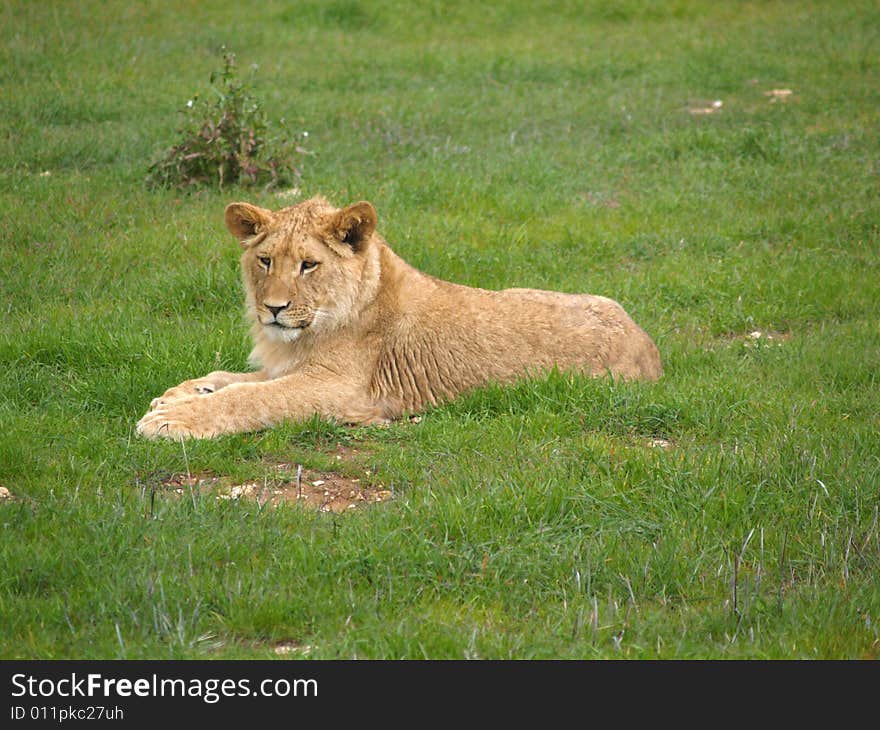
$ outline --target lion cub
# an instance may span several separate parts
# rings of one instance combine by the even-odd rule
[[[260,369],[246,373],[215,372],[172,388],[151,402],[150,410],[137,424],[138,433],[146,437],[203,438],[264,428],[288,419],[306,419],[314,414],[357,425],[381,422],[446,401],[465,391],[490,382],[507,382],[556,368],[597,376],[608,373],[626,379],[658,379],[663,369],[655,343],[614,300],[599,296],[521,289],[491,291],[449,283],[420,272],[398,257],[376,231],[377,213],[368,201],[337,209],[320,197],[275,212],[246,203],[232,203],[225,209],[225,224],[242,246],[241,265],[254,344],[250,360]]]

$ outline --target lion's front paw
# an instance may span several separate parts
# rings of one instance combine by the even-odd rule
[[[205,377],[186,381],[165,391],[162,395],[152,400],[150,406],[151,410],[174,401],[197,395],[205,395],[213,393],[222,386],[209,376]]]
[[[179,440],[186,438],[211,438],[222,431],[199,397],[190,396],[186,398],[180,398],[171,402],[162,403],[154,407],[143,416],[137,424],[137,433],[148,438],[167,438]]]

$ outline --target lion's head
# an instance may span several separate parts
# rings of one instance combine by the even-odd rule
[[[322,198],[315,198],[275,212],[244,202],[231,203],[225,210],[225,221],[228,228],[240,241],[243,249],[241,262],[248,312],[253,321],[256,338],[279,343],[291,343],[304,336],[321,334],[346,323],[354,316],[364,270],[369,260],[368,252],[377,222],[376,212],[369,202],[360,202],[338,210]]]

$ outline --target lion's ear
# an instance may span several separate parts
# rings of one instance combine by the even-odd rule
[[[377,222],[377,215],[372,203],[361,201],[336,212],[329,221],[326,232],[331,244],[343,244],[355,252],[361,251],[368,243],[376,228]]]
[[[243,202],[236,202],[228,205],[225,210],[225,222],[229,231],[241,241],[243,245],[266,229],[273,219],[273,213],[269,210]]]

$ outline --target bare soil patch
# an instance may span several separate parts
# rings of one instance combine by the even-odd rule
[[[300,472],[297,468],[300,477],[278,483],[253,481],[218,489],[217,498],[227,500],[252,499],[261,504],[301,503],[319,510],[338,513],[364,505],[385,501],[391,498],[392,493],[382,485],[374,485],[364,482],[359,478],[351,478],[335,472],[304,469]]]
[[[705,330],[696,330],[690,333],[690,337],[701,344],[703,349],[711,350],[719,346],[727,346],[737,343],[746,348],[758,348],[779,347],[793,338],[793,333],[773,330],[764,330],[756,329],[748,332],[726,332],[718,334],[712,334]]]
[[[755,330],[747,333],[731,333],[722,338],[729,341],[739,341],[748,346],[754,346],[774,344],[779,345],[792,339],[791,333],[768,330]]]
[[[718,99],[708,101],[704,100],[698,100],[693,102],[688,106],[687,111],[692,115],[707,115],[714,114],[722,110],[723,105],[723,101]]]
[[[393,492],[376,479],[371,470],[358,466],[359,476],[351,476],[332,470],[313,470],[288,462],[279,462],[272,465],[273,473],[259,479],[236,484],[231,478],[204,472],[187,474],[175,473],[159,480],[161,487],[180,496],[210,493],[220,500],[250,500],[262,505],[278,506],[283,503],[298,503],[320,511],[339,513],[355,508],[386,501],[392,498]],[[356,448],[338,444],[333,454],[339,462],[356,463],[356,458],[361,452]]]
[[[311,645],[304,645],[291,641],[282,641],[275,644],[273,648],[273,652],[278,655],[308,656],[311,652],[313,648]]]
[[[231,646],[255,650],[266,653],[272,653],[280,657],[286,657],[292,659],[299,659],[309,656],[317,647],[291,639],[273,640],[264,640],[234,636],[233,635],[222,638],[218,638],[209,649],[213,651],[219,651]]]

